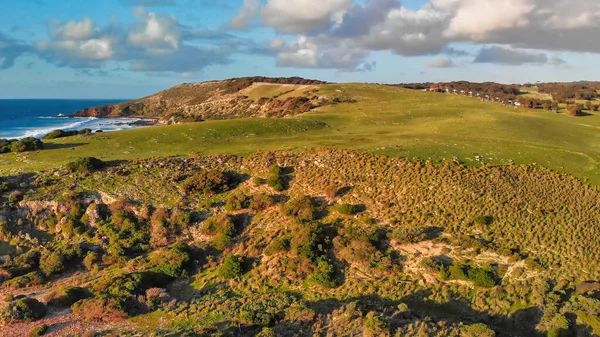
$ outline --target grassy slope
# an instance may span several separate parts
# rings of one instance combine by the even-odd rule
[[[155,156],[186,155],[191,152],[210,154],[245,154],[264,149],[300,149],[314,147],[327,147],[357,149],[380,154],[439,160],[456,158],[470,165],[479,164],[475,156],[482,156],[484,162],[501,163],[536,164],[586,179],[595,184],[600,184],[600,117],[597,113],[586,117],[576,118],[539,111],[522,110],[460,96],[415,91],[385,86],[361,84],[320,85],[322,94],[336,94],[358,99],[358,103],[327,107],[290,119],[271,120],[267,119],[249,119],[218,121],[115,132],[89,137],[73,137],[49,142],[49,149],[38,153],[0,155],[0,170],[3,174],[54,167],[83,156],[96,156],[105,160],[126,159]]]

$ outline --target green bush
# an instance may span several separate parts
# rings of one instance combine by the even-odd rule
[[[218,273],[222,278],[229,279],[234,279],[242,275],[243,270],[241,261],[238,257],[234,256],[226,256],[221,264],[218,268]]]
[[[47,332],[49,327],[48,326],[47,324],[42,324],[38,326],[33,328],[29,333],[29,337],[35,337],[42,336]]]
[[[267,185],[274,189],[275,191],[280,192],[285,190],[285,184],[284,177],[283,177],[279,175],[269,175],[267,179]]]
[[[340,214],[347,215],[354,215],[360,212],[360,208],[358,205],[342,204],[338,206],[337,205],[336,209]]]
[[[269,171],[268,171],[270,175],[276,175],[278,176],[283,175],[283,168],[276,164],[274,164],[270,166]]]
[[[55,130],[42,137],[42,139],[54,139],[68,137],[80,134],[80,132],[78,131],[67,131],[59,130]]]
[[[395,229],[392,233],[392,238],[398,242],[396,243],[403,244],[412,244],[421,242],[427,239],[427,233],[426,228],[422,227],[414,226],[416,227],[407,227],[399,228]]]
[[[182,185],[182,190],[186,195],[195,194],[213,195],[229,191],[231,188],[234,180],[227,174],[220,171],[212,170],[204,171],[204,170],[198,172],[184,181]]]
[[[64,270],[64,257],[60,253],[55,251],[53,252],[47,252],[49,251],[43,253],[40,259],[40,268],[45,275],[49,277],[59,273]]]
[[[61,307],[69,307],[80,300],[90,298],[93,294],[85,288],[77,287],[70,287],[61,292],[57,293],[51,293],[52,298],[48,299],[48,305],[52,306]]]
[[[309,275],[308,281],[326,288],[335,288],[337,285],[335,279],[335,269],[333,265],[326,256],[322,256],[317,259],[317,264],[316,268],[310,276]]]
[[[468,278],[467,274],[463,266],[459,264],[454,264],[448,268],[448,272],[451,279],[456,280],[467,280]]]
[[[100,257],[98,253],[96,252],[90,251],[85,257],[82,262],[88,271],[96,270],[98,268],[98,264],[100,261]]]
[[[482,323],[475,323],[477,324],[467,325],[462,327],[461,332],[461,336],[466,337],[492,337],[496,336],[496,333],[486,325]]]
[[[44,284],[45,280],[43,276],[37,271],[35,271],[12,279],[4,283],[4,285],[12,289],[18,289],[40,285]]]
[[[496,274],[490,266],[489,268],[473,268],[468,271],[468,279],[473,282],[477,286],[485,288],[490,288],[496,286]]]
[[[263,210],[272,206],[276,204],[276,200],[274,196],[267,194],[262,193],[264,194],[258,194],[252,197],[251,201],[250,202],[250,208],[255,211],[258,211]]]
[[[277,238],[275,239],[269,244],[265,250],[265,255],[267,256],[271,256],[276,254],[282,252],[288,251],[290,248],[290,239],[286,237],[282,238]]]
[[[31,137],[27,137],[15,142],[11,143],[10,147],[11,151],[16,153],[23,152],[42,150],[44,149],[44,145],[42,141],[36,138]]]
[[[0,179],[0,193],[4,193],[9,191],[11,189],[10,184],[2,179]]]
[[[127,318],[128,314],[123,303],[115,298],[101,296],[101,297],[82,300],[76,303],[72,307],[73,315],[86,321],[105,322],[113,322],[123,320]]]
[[[104,163],[102,160],[92,157],[85,157],[69,163],[66,166],[67,170],[74,173],[75,172],[89,173],[104,167]]]
[[[213,236],[212,243],[215,248],[219,250],[223,250],[232,243],[234,238],[236,234],[236,229],[231,217],[226,214],[219,214],[208,219],[202,223],[201,228],[201,233],[205,235]]]
[[[249,205],[248,201],[248,197],[242,194],[234,194],[230,196],[229,197],[226,202],[225,209],[228,211],[236,211],[247,208]]]
[[[390,328],[390,324],[388,320],[383,317],[377,315],[373,312],[369,312],[365,317],[364,326],[365,331],[373,335],[379,336],[383,334]]]
[[[307,224],[303,224],[293,235],[290,246],[292,253],[298,256],[312,261],[316,261],[318,257],[324,253],[323,248],[325,241],[323,230],[317,223],[309,223]]]
[[[180,277],[191,259],[190,255],[188,251],[188,247],[182,244],[178,244],[168,249],[163,249],[150,253],[148,260],[152,266],[151,271],[163,274],[171,278],[175,278]]]
[[[275,330],[271,328],[265,327],[257,334],[256,335],[255,337],[275,337],[277,336]]]
[[[43,318],[47,312],[46,306],[37,300],[32,298],[25,297],[7,304],[0,310],[0,319],[3,323],[26,322],[31,322]]]
[[[490,216],[477,216],[476,218],[475,216],[474,223],[476,225],[483,226],[487,226],[493,223],[493,218]]]
[[[314,221],[315,217],[316,208],[313,203],[312,198],[308,196],[303,197],[298,199],[294,199],[287,202],[283,207],[283,213],[288,216],[292,216],[296,218],[301,222],[305,222]]]

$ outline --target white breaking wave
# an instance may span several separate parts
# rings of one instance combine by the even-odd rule
[[[71,130],[80,127],[89,122],[96,120],[98,118],[92,117],[86,118],[76,118],[79,119],[84,119],[79,121],[61,125],[59,125],[48,127],[36,129],[25,131],[21,136],[16,138],[37,137],[41,137],[53,131],[58,130]]]
[[[44,136],[53,131],[57,130],[70,131],[88,128],[94,131],[100,130],[105,131],[115,131],[131,129],[142,127],[145,126],[135,125],[134,123],[146,120],[139,118],[104,118],[88,117],[64,118],[38,117],[38,119],[43,119],[47,121],[50,119],[57,120],[56,124],[49,125],[16,128],[12,132],[3,134],[0,138],[21,139],[27,137],[34,137],[39,138]]]

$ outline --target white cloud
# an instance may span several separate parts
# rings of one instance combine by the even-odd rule
[[[262,17],[263,23],[267,26],[272,26],[280,32],[288,34],[305,34],[327,26],[331,22],[334,15],[338,13],[346,10],[353,0],[268,0],[262,11]]]
[[[485,38],[488,33],[515,27],[525,27],[529,22],[529,15],[535,7],[532,0],[505,0],[501,1],[493,0],[461,0],[455,2],[455,12],[447,30],[445,32],[445,36],[479,40]]]
[[[451,68],[455,66],[454,62],[448,57],[440,57],[442,58],[437,58],[427,62],[426,66],[432,68]]]
[[[374,64],[364,62],[368,54],[360,48],[355,47],[344,43],[338,43],[335,41],[327,41],[322,39],[302,36],[295,42],[291,44],[277,55],[278,64],[281,66],[328,69],[336,69],[341,71],[370,70],[374,69]]]
[[[129,34],[129,39],[133,45],[147,48],[157,54],[164,54],[179,48],[181,32],[175,17],[160,17],[155,13],[144,11],[146,10],[134,9],[134,15],[143,21],[133,32]]]
[[[232,28],[237,29],[245,29],[249,27],[254,19],[258,16],[260,9],[262,3],[261,0],[244,0],[244,4],[239,10],[237,15],[231,20],[229,24]]]
[[[60,21],[55,20],[51,20],[49,26],[50,35],[56,40],[75,41],[80,41],[88,39],[93,35],[96,29],[95,23],[89,18],[86,18],[81,21],[69,21],[63,25]]]

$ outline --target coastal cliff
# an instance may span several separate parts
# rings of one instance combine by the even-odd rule
[[[119,117],[137,117],[156,118],[170,123],[210,120],[257,117],[283,117],[297,115],[311,110],[317,107],[340,101],[317,94],[319,86],[327,82],[297,78],[279,78],[251,77],[217,81],[182,84],[150,96],[129,102],[87,108],[75,113],[74,117],[96,117],[100,118]]]

